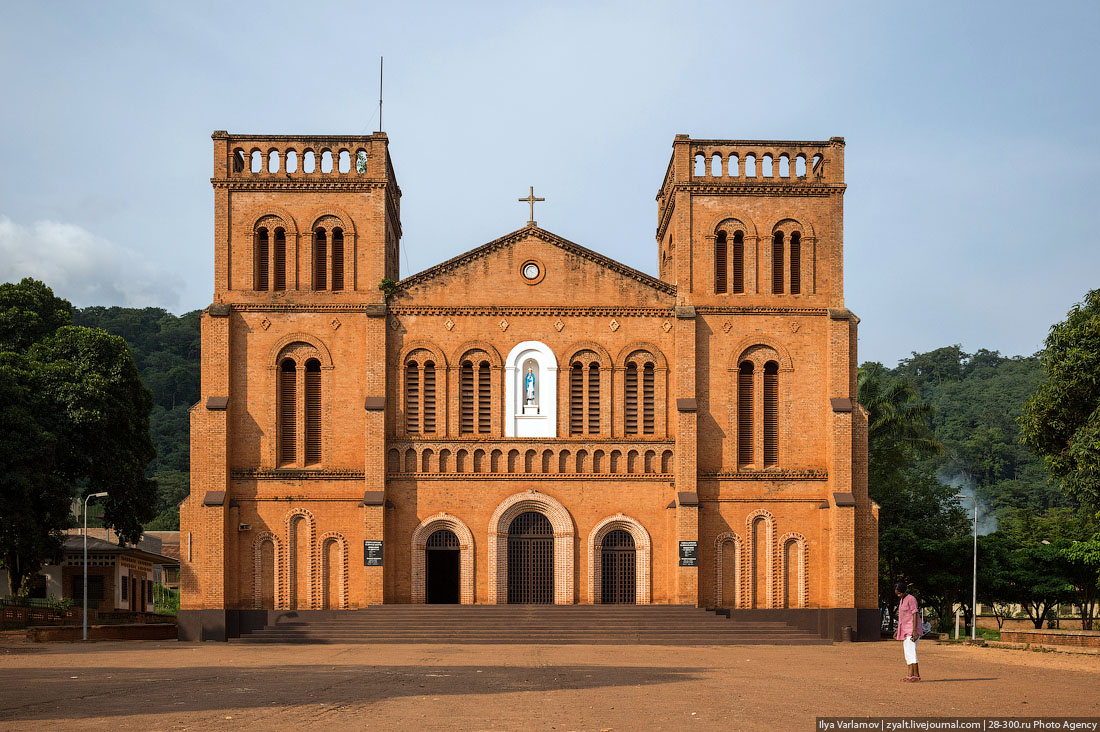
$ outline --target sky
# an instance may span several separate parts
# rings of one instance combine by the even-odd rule
[[[700,138],[823,140],[846,137],[845,302],[860,318],[860,358],[891,365],[911,354],[953,344],[1024,356],[1038,351],[1050,326],[1100,283],[1100,247],[1091,217],[1100,207],[1100,42],[1100,2],[752,2],[342,3],[318,1],[307,3],[7,3],[0,37],[0,283],[34,275],[77,305],[159,306],[178,314],[210,304],[213,286],[212,130],[244,134],[368,134],[378,128],[378,59],[385,56],[384,125],[402,194],[402,277],[524,226],[528,205],[517,201],[534,184],[539,226],[649,273],[656,274],[656,197],[677,132]]]

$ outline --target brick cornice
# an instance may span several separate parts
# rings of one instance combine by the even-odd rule
[[[362,480],[365,476],[365,472],[361,470],[344,470],[328,469],[310,470],[254,468],[252,469],[235,469],[230,471],[230,477],[236,480],[243,479],[266,480]]]
[[[395,316],[519,316],[604,317],[672,317],[673,308],[611,307],[602,307],[498,306],[472,307],[458,306],[406,306],[394,305],[389,310]]]
[[[378,303],[349,303],[343,304],[323,303],[223,303],[237,312],[267,312],[271,313],[286,312],[361,312],[371,316],[383,317],[386,313],[385,305]]]
[[[767,314],[824,316],[829,314],[829,308],[795,307],[786,307],[771,305],[763,306],[696,306],[696,311],[701,314]]]
[[[727,471],[721,471],[699,474],[699,479],[710,480],[768,481],[823,481],[828,479],[828,471],[824,469],[782,469]]]
[[[671,197],[680,192],[695,194],[738,196],[806,197],[821,197],[844,194],[847,184],[796,183],[784,182],[780,183],[746,182],[740,180],[722,181],[710,181],[703,182],[687,182],[663,187],[656,197],[658,201]],[[657,229],[657,239],[662,238],[672,215],[674,207],[671,202],[664,207]]]

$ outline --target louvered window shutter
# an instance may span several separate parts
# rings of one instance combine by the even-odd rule
[[[405,398],[406,431],[411,434],[420,432],[419,406],[420,394],[419,371],[418,364],[414,361],[410,361],[406,367]]]
[[[778,366],[775,362],[770,362],[765,366],[764,375],[764,467],[776,466],[778,461]]]
[[[733,267],[732,286],[733,292],[739,294],[744,292],[744,237],[743,232],[739,231],[734,234],[733,255]]]
[[[589,365],[588,374],[588,432],[591,434],[599,434],[601,431],[600,416],[600,372],[599,365],[594,362]]]
[[[650,435],[654,434],[655,428],[655,369],[654,364],[648,363],[644,365],[643,374],[643,396],[642,400],[643,406],[643,430],[644,434]]]
[[[278,446],[279,464],[284,465],[293,465],[296,461],[296,364],[292,359],[287,359],[282,362],[279,373],[278,438]]]
[[[436,376],[434,362],[429,361],[424,364],[423,375],[423,432],[428,433],[436,433]]]
[[[473,364],[468,361],[462,363],[460,377],[460,432],[466,434],[472,434],[474,430],[474,383]]]
[[[328,255],[327,236],[325,229],[317,229],[314,233],[314,259],[313,263],[314,283],[314,290],[320,291],[327,289],[327,259]]]
[[[574,363],[570,370],[570,434],[583,434],[584,417],[583,410],[583,366],[579,363]]]
[[[727,233],[723,231],[718,233],[717,240],[715,246],[715,292],[721,294],[727,293]]]
[[[479,367],[478,380],[478,433],[483,434],[489,434],[491,430],[491,386],[490,367],[487,362],[482,362]]]
[[[281,291],[286,289],[286,238],[284,230],[281,228],[275,229],[274,242],[274,290]]]
[[[269,272],[270,260],[269,237],[267,229],[261,229],[256,233],[255,258],[255,290],[260,291],[267,291],[269,287]]]
[[[738,376],[737,403],[738,423],[738,463],[742,465],[751,465],[753,460],[753,363],[745,362],[740,365]]]
[[[772,253],[772,290],[773,294],[782,294],[784,290],[784,238],[782,232],[776,232],[773,238]]]
[[[331,288],[334,291],[342,291],[344,288],[344,234],[341,229],[335,228],[332,234],[331,253],[332,265]]]
[[[305,382],[305,456],[305,464],[316,464],[321,462],[321,419],[322,415],[321,374],[320,363],[315,360],[311,360],[306,363]]]
[[[625,375],[624,416],[624,426],[626,434],[638,434],[638,372],[637,363],[628,363]]]
[[[790,290],[791,294],[800,294],[800,269],[801,259],[800,234],[797,232],[791,234],[790,249],[790,279],[791,277]]]

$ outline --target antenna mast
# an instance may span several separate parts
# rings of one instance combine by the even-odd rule
[[[382,117],[382,107],[383,103],[382,99],[383,95],[383,71],[384,57],[380,56],[380,65],[379,88],[379,132],[383,132]]]

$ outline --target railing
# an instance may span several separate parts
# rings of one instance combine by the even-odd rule
[[[653,479],[674,473],[674,442],[645,442],[559,441],[534,444],[529,440],[492,442],[449,440],[407,440],[390,443],[387,455],[387,474],[423,477],[438,476],[475,475],[509,477],[549,478],[634,476]]]
[[[214,174],[235,179],[352,179],[383,179],[396,181],[386,150],[387,138],[381,134],[366,136],[230,136],[225,133],[214,133],[214,141],[226,140],[224,164],[216,158]]]
[[[770,141],[748,142],[716,141],[692,141],[690,148],[692,167],[692,180],[713,179],[747,182],[769,181],[788,182],[842,182],[838,177],[839,171],[829,170],[836,161],[830,159],[834,149],[833,143],[807,143]]]

